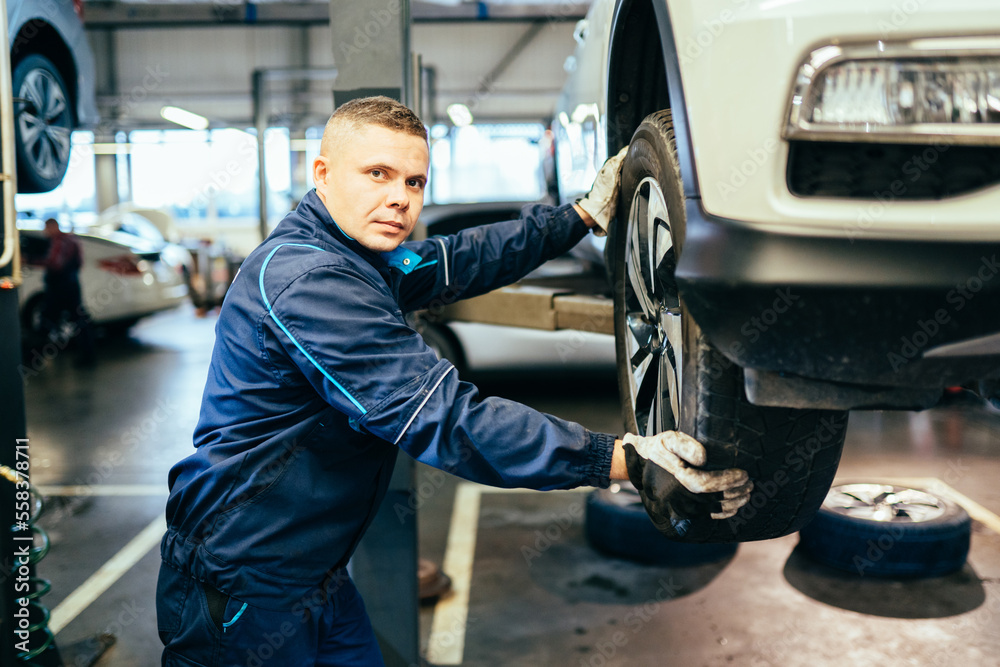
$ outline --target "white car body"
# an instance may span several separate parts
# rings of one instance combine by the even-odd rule
[[[792,84],[803,58],[818,45],[842,42],[896,42],[942,35],[1000,35],[1000,9],[994,0],[848,0],[834,3],[817,0],[717,0],[709,2],[665,0],[672,25],[701,200],[706,211],[714,215],[804,234],[851,231],[878,238],[1000,239],[996,213],[1000,208],[1000,185],[927,205],[921,201],[896,201],[884,208],[870,202],[795,197],[784,184],[789,145],[782,138]],[[596,0],[581,29],[585,38],[573,58],[576,72],[559,105],[569,123],[556,122],[560,184],[567,199],[587,192],[597,168],[607,156],[607,62],[615,0]],[[587,132],[587,122],[600,124],[592,145],[575,138]],[[988,39],[1000,53],[1000,36]]]
[[[133,237],[121,237],[117,240],[89,234],[77,234],[82,246],[83,260],[80,279],[83,302],[93,321],[98,324],[131,323],[142,317],[175,307],[185,302],[188,291],[181,264],[169,260],[151,245]],[[40,229],[21,229],[23,283],[19,289],[19,305],[24,323],[30,325],[33,315],[24,309],[36,309],[44,292],[44,257],[33,251],[24,251],[30,243],[39,248],[46,242]]]
[[[941,387],[951,384],[1000,383],[1000,318],[993,307],[1000,283],[1000,133],[1000,7],[995,0],[635,0],[596,0],[575,32],[579,45],[565,66],[570,75],[553,119],[560,197],[567,202],[587,192],[602,161],[628,143],[644,118],[669,108],[686,216],[675,277],[686,308],[713,347],[747,372],[746,387],[764,404],[794,407],[927,407]],[[906,67],[922,68],[922,97],[885,101],[887,109],[945,107],[947,120],[858,125],[795,115],[831,91],[815,82],[842,64],[900,75]],[[794,315],[761,325],[759,320],[781,288],[797,300]],[[844,96],[838,109],[864,114],[871,99]],[[972,81],[988,81],[971,110],[963,105]],[[889,100],[889,76],[869,89]],[[950,78],[950,88],[936,88],[936,77]],[[816,189],[801,187],[812,178]]]

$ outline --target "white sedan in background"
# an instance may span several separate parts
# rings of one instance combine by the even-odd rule
[[[178,306],[187,299],[188,289],[185,277],[187,258],[174,252],[164,252],[165,246],[153,240],[122,232],[117,232],[108,237],[87,233],[76,234],[82,245],[83,261],[80,277],[83,301],[94,323],[111,330],[124,331],[142,317]],[[44,262],[49,243],[42,231],[42,223],[32,221],[20,224],[23,282],[18,292],[23,334],[29,336],[38,332],[44,296]]]

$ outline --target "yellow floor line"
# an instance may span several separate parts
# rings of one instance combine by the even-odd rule
[[[161,514],[66,598],[53,610],[48,627],[55,634],[64,628],[148,553],[152,549],[157,546],[166,530],[165,518]]]
[[[460,665],[463,660],[469,597],[479,518],[480,501],[484,488],[479,485],[464,482],[457,485],[447,544],[442,569],[452,579],[452,594],[438,603],[435,608],[426,658],[433,665]]]

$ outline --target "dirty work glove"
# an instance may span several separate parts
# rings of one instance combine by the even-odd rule
[[[591,190],[586,197],[579,201],[578,205],[586,211],[597,223],[594,234],[598,236],[606,235],[611,221],[614,217],[619,192],[621,167],[628,149],[627,145],[616,155],[608,159],[600,169]]]
[[[691,518],[725,519],[734,516],[739,509],[748,502],[753,486],[746,471],[735,469],[709,471],[698,469],[707,461],[707,453],[703,445],[686,434],[675,431],[666,431],[657,435],[646,437],[627,434],[622,437],[629,479],[639,492],[646,510],[657,529],[669,537],[681,537],[688,531]]]

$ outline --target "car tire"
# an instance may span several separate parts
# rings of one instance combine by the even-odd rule
[[[965,510],[954,502],[921,490],[884,484],[849,484],[833,487],[813,520],[800,531],[800,546],[803,552],[814,560],[838,569],[862,575],[889,577],[921,577],[940,576],[962,569],[967,559],[971,537],[971,519]]]
[[[451,330],[445,325],[428,322],[421,319],[418,323],[417,329],[427,345],[436,353],[439,359],[446,359],[452,363],[461,375],[466,371],[466,359],[460,342]]]
[[[49,192],[61,183],[69,164],[73,120],[71,95],[59,71],[49,59],[41,55],[33,54],[26,57],[17,64],[12,74],[14,96],[22,101],[15,101],[14,116],[18,190],[25,193]]]
[[[650,114],[635,131],[622,167],[618,222],[611,229],[609,241],[614,257],[614,319],[619,384],[627,431],[643,435],[678,429],[699,440],[707,449],[707,470],[738,468],[746,470],[756,486],[749,503],[734,517],[724,520],[697,518],[680,524],[677,539],[693,542],[747,541],[773,538],[799,531],[820,507],[836,471],[846,431],[847,413],[755,406],[745,396],[742,370],[711,346],[687,310],[675,278],[676,265],[683,251],[686,228],[685,206],[670,110]]]
[[[734,554],[737,548],[736,543],[695,544],[676,541],[667,538],[656,529],[650,521],[638,494],[630,484],[616,484],[610,488],[593,491],[587,495],[585,511],[585,534],[587,541],[594,549],[609,555],[642,563],[666,566],[687,567],[720,560]]]
[[[139,318],[125,318],[127,319],[115,320],[103,323],[100,327],[103,331],[106,337],[110,339],[122,339],[128,337],[131,329],[138,323]]]

